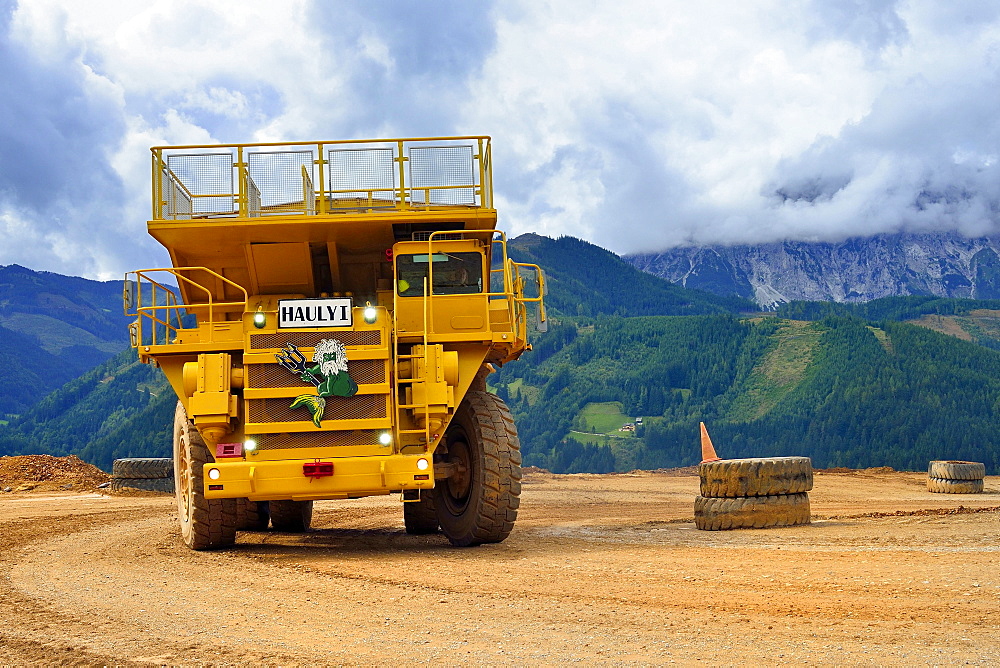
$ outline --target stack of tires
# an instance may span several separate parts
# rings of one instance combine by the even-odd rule
[[[948,493],[957,494],[982,493],[984,488],[985,466],[983,463],[960,461],[930,461],[928,471],[928,491],[935,493]]]
[[[813,473],[810,459],[806,457],[776,457],[720,460],[705,462],[699,465],[700,483],[700,496],[696,497],[694,507],[696,528],[704,530],[722,530],[744,528],[761,528],[809,524],[811,518],[808,492],[813,486]]]
[[[114,460],[110,489],[117,491],[124,488],[171,493],[175,492],[173,459],[169,458],[126,458]]]

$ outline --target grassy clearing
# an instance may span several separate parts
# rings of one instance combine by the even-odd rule
[[[623,405],[619,402],[587,403],[577,416],[575,424],[583,427],[582,431],[604,434],[626,435],[628,432],[619,432],[620,427],[629,422],[633,422],[633,418],[622,414]]]
[[[894,350],[891,339],[885,331],[879,328],[869,326],[868,328],[874,335],[879,342],[890,355],[894,354]]]
[[[735,400],[730,415],[734,421],[749,421],[762,417],[774,407],[804,379],[806,369],[811,362],[823,330],[819,325],[810,322],[796,321],[786,321],[774,336],[775,343],[751,373],[743,393]]]
[[[927,314],[917,319],[906,322],[923,327],[951,336],[967,341],[971,341],[973,337],[962,325],[959,318],[952,316],[944,316],[933,314]]]
[[[525,385],[522,378],[518,378],[513,382],[508,385],[508,389],[510,397],[523,396],[531,406],[535,405],[541,393],[541,388]]]
[[[933,314],[925,315],[918,319],[907,321],[907,323],[923,327],[964,340],[981,343],[985,341],[1000,342],[1000,311],[980,309],[971,311],[967,316],[944,316]]]

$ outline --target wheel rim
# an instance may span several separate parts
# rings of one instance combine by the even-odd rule
[[[447,508],[453,515],[459,515],[468,507],[471,495],[473,472],[473,464],[470,449],[463,434],[449,444],[449,460],[457,465],[457,470],[446,479],[444,500]]]
[[[178,471],[180,479],[177,481],[179,493],[178,498],[178,508],[180,517],[182,524],[186,525],[190,522],[192,515],[192,507],[193,503],[192,498],[193,491],[187,439],[182,435],[178,455]]]

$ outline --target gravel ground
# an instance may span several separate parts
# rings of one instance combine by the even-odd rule
[[[928,494],[925,474],[881,470],[817,472],[811,497],[813,521],[810,525],[776,529],[706,532],[695,530],[692,517],[699,479],[689,471],[598,475],[554,475],[534,470],[526,475],[519,521],[505,543],[457,550],[441,536],[407,536],[403,530],[401,508],[395,496],[316,504],[315,530],[305,534],[241,533],[234,549],[194,553],[181,546],[172,496],[115,497],[58,490],[0,494],[0,665],[303,665],[431,663],[480,665],[631,664],[999,664],[997,603],[1000,599],[1000,479],[988,477],[983,495]]]

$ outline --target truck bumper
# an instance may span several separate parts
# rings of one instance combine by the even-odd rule
[[[355,498],[383,494],[406,489],[431,489],[434,485],[434,472],[430,455],[389,455],[375,456],[251,462],[242,460],[230,462],[224,461],[206,464],[204,470],[205,497],[211,499],[245,497],[255,501],[278,500],[314,500]],[[314,469],[317,463],[332,464],[332,475],[306,475],[307,470]],[[420,460],[426,463],[426,469],[420,469]]]

